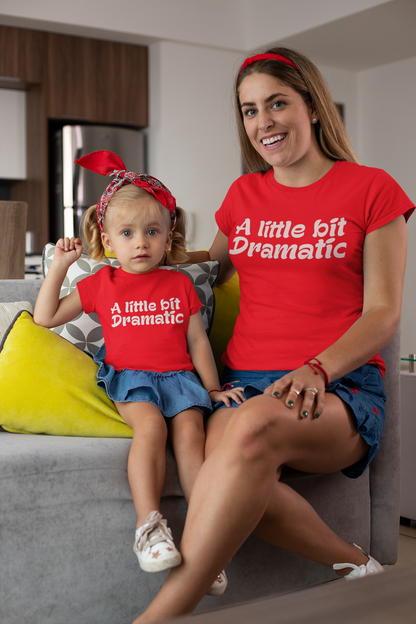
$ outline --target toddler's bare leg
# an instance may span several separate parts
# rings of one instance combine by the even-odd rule
[[[184,495],[188,503],[190,498],[192,489],[199,471],[204,461],[205,432],[202,413],[198,410],[194,409],[188,409],[176,415],[172,420],[170,426],[171,441],[177,463],[179,478]]]
[[[119,413],[128,426],[133,429],[133,438],[128,459],[128,478],[138,519],[137,527],[142,526],[146,521],[148,514],[152,511],[159,511],[161,494],[165,477],[165,451],[167,436],[167,427],[164,419],[160,411],[155,405],[145,402],[116,402],[115,404]]]

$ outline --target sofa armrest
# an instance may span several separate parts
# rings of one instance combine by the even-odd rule
[[[23,301],[29,301],[34,307],[43,280],[26,279],[19,279],[15,280],[11,279],[12,280],[0,280],[0,302],[3,303]]]
[[[386,364],[386,373],[384,379],[384,386],[387,399],[386,406],[386,417],[380,447],[370,466],[371,522],[371,553],[376,559],[392,565],[397,562],[400,513],[400,482],[401,466],[400,443],[400,325],[394,337],[390,341],[380,352]]]

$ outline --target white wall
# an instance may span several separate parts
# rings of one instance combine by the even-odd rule
[[[263,47],[280,39],[299,33],[344,17],[385,3],[390,0],[259,0],[247,0],[247,21],[249,25],[247,37],[248,49]]]
[[[355,151],[358,152],[359,146],[359,132],[358,121],[359,117],[358,104],[358,77],[356,72],[341,70],[320,66],[318,66],[328,86],[332,96],[335,102],[344,104],[344,123],[350,140]]]
[[[141,41],[148,42],[152,39],[181,42],[233,50],[248,50],[364,10],[385,3],[390,0],[118,0],[116,4],[111,0],[68,0],[61,2],[54,0],[0,0],[0,24],[11,25],[106,38],[137,43]]]
[[[149,172],[163,181],[177,198],[177,203],[186,210],[190,217],[192,247],[197,249],[209,247],[216,232],[214,213],[219,207],[231,183],[241,173],[239,152],[234,132],[234,120],[231,105],[231,90],[233,78],[242,58],[240,54],[229,51],[175,43],[163,42],[150,46],[150,127],[148,132],[149,144]]]
[[[5,179],[26,179],[26,91],[7,89],[0,89],[0,178]]]
[[[71,0],[62,1],[50,0],[0,0],[0,23],[4,24],[77,35],[81,35],[134,43],[149,43],[154,40],[176,41],[229,49],[246,49],[246,0],[116,0]]]
[[[416,92],[416,57],[362,72],[358,76],[360,117],[359,122],[359,149],[361,163],[385,169],[400,184],[412,201],[416,203],[416,172],[415,163],[416,127],[415,114]],[[408,222],[408,255],[402,314],[402,356],[416,351],[416,214]]]

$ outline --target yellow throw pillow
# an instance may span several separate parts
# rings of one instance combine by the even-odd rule
[[[215,297],[215,309],[214,320],[210,336],[210,341],[219,374],[221,375],[224,365],[221,360],[221,357],[226,350],[229,341],[232,336],[235,322],[239,312],[240,291],[238,274],[236,272],[233,277],[227,282],[223,284],[214,286],[213,290]]]
[[[0,425],[10,432],[92,437],[132,437],[132,431],[123,421],[105,391],[96,385],[96,372],[98,367],[92,358],[55,333],[34,323],[31,315],[24,310],[14,321],[6,333],[0,348]]]

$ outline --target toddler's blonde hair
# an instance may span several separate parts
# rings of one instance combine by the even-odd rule
[[[120,188],[113,196],[109,202],[104,220],[104,231],[107,218],[111,219],[111,215],[116,207],[129,207],[136,208],[139,200],[152,198],[155,203],[155,207],[163,210],[162,214],[166,214],[166,220],[169,232],[171,224],[171,218],[170,213],[154,196],[143,189],[132,184],[128,184]],[[99,263],[105,255],[105,249],[102,243],[101,232],[98,226],[96,214],[96,204],[87,209],[82,222],[83,237],[88,247],[88,256]],[[186,214],[184,210],[177,206],[175,210],[176,220],[172,233],[171,247],[167,253],[169,264],[179,264],[187,262],[188,258],[186,251]]]

